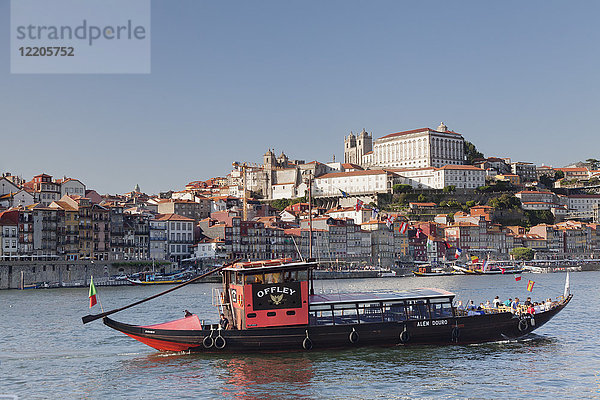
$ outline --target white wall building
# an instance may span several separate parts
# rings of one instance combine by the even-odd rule
[[[442,189],[447,186],[454,186],[458,189],[474,189],[485,184],[485,170],[469,165],[446,165],[442,167],[434,169],[433,189]]]
[[[78,195],[82,197],[85,197],[86,186],[80,181],[76,179],[70,178],[66,178],[60,182],[61,198],[66,195]]]
[[[350,195],[356,195],[378,193],[391,193],[393,185],[399,183],[403,183],[402,178],[393,172],[381,170],[366,170],[364,171],[357,171],[334,173],[326,174],[314,180],[313,189],[313,195],[317,197],[338,197],[342,196],[342,191]]]
[[[198,243],[193,247],[194,251],[192,257],[195,259],[215,259],[224,254],[224,241],[217,239],[207,239]]]
[[[167,256],[170,260],[179,261],[189,257],[191,251],[191,247],[193,243],[193,238],[194,220],[175,214],[165,214],[155,219],[155,220],[167,222]]]
[[[17,192],[21,189],[19,187],[5,177],[0,177],[0,196],[16,192]]]
[[[285,183],[280,183],[272,185],[271,192],[271,199],[297,198],[296,184],[295,182],[289,182]]]
[[[16,192],[3,195],[0,195],[0,206],[7,208],[22,206],[26,206],[34,204],[34,196],[28,192],[24,190],[17,190]]]
[[[362,208],[357,211],[356,207],[347,207],[343,208],[340,208],[327,211],[327,215],[328,215],[335,219],[352,219],[356,225],[359,225],[370,220],[372,215],[372,210],[369,208]]]
[[[575,217],[588,218],[592,218],[594,214],[594,207],[598,207],[600,204],[600,195],[580,195],[568,195],[568,208],[570,216]]]
[[[485,185],[485,176],[486,172],[482,169],[469,165],[446,165],[440,168],[435,168],[393,169],[394,172],[402,177],[402,183],[409,184],[415,188],[422,189],[442,189],[447,186],[453,185],[458,189],[473,189]]]

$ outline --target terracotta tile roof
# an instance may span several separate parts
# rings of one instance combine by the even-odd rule
[[[57,200],[59,201],[54,201],[53,203],[57,205],[61,208],[66,211],[78,211],[78,208],[74,207],[68,203],[63,201]]]
[[[581,167],[574,167],[570,168],[555,168],[555,170],[557,170],[565,172],[586,172],[586,174],[589,170],[587,168]]]
[[[553,194],[553,192],[547,191],[534,191],[525,190],[515,193],[518,194]]]
[[[423,171],[427,170],[431,171],[436,169],[433,167],[425,167],[423,168],[384,168],[384,170],[389,171],[401,173],[402,172],[419,171]]]
[[[352,163],[344,163],[340,165],[346,169],[357,169],[362,170],[364,169],[360,166]]]
[[[472,165],[450,165],[450,164],[439,168],[435,168],[436,171],[441,170],[467,170],[484,171],[480,168],[476,167]]]
[[[15,210],[10,210],[6,211],[0,212],[0,225],[18,225],[19,219],[19,212]]]
[[[181,221],[194,222],[194,220],[177,214],[160,214],[155,217],[155,220],[162,221]]]

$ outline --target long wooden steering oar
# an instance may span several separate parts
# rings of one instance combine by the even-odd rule
[[[87,315],[82,317],[83,324],[85,324],[104,317],[118,312],[135,306],[158,297],[166,294],[183,287],[194,282],[234,264],[241,260],[237,258],[237,260],[223,265],[208,272],[190,280],[177,286],[164,291],[126,306],[98,314],[92,315]]]

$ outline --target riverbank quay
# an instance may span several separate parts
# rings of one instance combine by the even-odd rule
[[[41,260],[39,261],[0,261],[0,289],[19,289],[31,287],[71,287],[84,286],[89,283],[90,276],[94,276],[95,283],[100,286],[107,286],[122,285],[109,278],[118,275],[128,275],[144,271],[152,271],[152,260],[134,261],[130,262],[124,261],[83,260],[77,261]],[[175,271],[178,265],[170,263],[155,264],[155,270],[168,273]]]

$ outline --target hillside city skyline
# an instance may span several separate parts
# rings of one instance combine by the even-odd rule
[[[503,3],[502,7],[470,2],[466,4],[381,2],[376,8],[362,2],[300,3],[265,2],[259,5],[240,2],[221,4],[182,0],[177,8],[166,2],[152,1],[151,74],[10,74],[9,35],[0,40],[0,50],[8,56],[0,58],[1,107],[2,149],[0,169],[29,177],[45,172],[56,177],[73,175],[106,193],[126,192],[137,183],[148,193],[181,187],[190,181],[225,174],[233,160],[258,162],[268,147],[283,151],[293,158],[325,162],[342,157],[341,138],[364,128],[377,139],[394,132],[437,126],[442,120],[488,155],[562,167],[578,159],[597,158],[592,150],[598,143],[596,110],[600,108],[598,64],[600,56],[594,51],[599,38],[595,20],[600,4],[592,2],[576,7],[566,3]],[[0,25],[10,31],[10,1],[1,1]]]
[[[179,190],[189,182],[197,180],[203,181],[218,177],[226,177],[232,170],[224,170],[221,174],[210,176],[200,173],[187,182],[183,182],[180,186],[169,186],[169,184],[161,182],[153,185],[159,187],[157,191],[147,190],[139,183],[143,180],[143,174],[137,179],[126,183],[124,187],[117,191],[109,191],[97,186],[92,181],[90,187],[102,194],[121,194],[133,191],[136,187],[141,189],[142,192],[151,195],[157,195],[162,192],[175,191]],[[78,175],[77,171],[64,171],[56,170],[50,167],[34,172],[29,176],[19,171],[31,168],[23,168],[6,166],[0,169],[0,174],[10,174],[21,178],[25,181],[29,180],[34,176],[40,174],[48,174],[58,179],[63,178],[70,178],[85,181],[84,174]],[[276,154],[284,153],[292,159],[302,159],[307,162],[316,161],[321,163],[342,162],[346,162],[343,152],[332,152],[333,157],[328,160],[319,160],[309,157],[300,157],[293,153],[286,152],[284,148],[279,149],[275,147],[266,147],[265,151],[272,151]],[[562,168],[585,164],[586,159],[595,159],[591,156],[578,159],[571,159],[571,161],[563,165],[558,165],[550,161],[551,162],[536,164],[539,166],[547,166],[555,168]],[[239,161],[257,165],[261,164],[261,153],[254,156],[239,160],[231,160],[231,162]],[[507,158],[515,161],[532,163],[528,160],[517,160],[512,158],[510,154],[503,155],[483,153],[484,158],[491,157]],[[350,135],[354,134],[358,137],[360,130],[347,132]],[[477,145],[467,137],[465,140],[474,144],[477,150],[481,151]],[[339,140],[345,140],[346,136],[341,136]],[[363,127],[362,132],[369,131]],[[343,147],[341,143],[338,147]],[[393,134],[391,131],[388,135]],[[369,165],[367,168],[372,169]],[[374,136],[373,132],[369,132]]]

